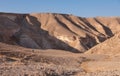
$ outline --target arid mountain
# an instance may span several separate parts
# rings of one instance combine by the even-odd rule
[[[25,76],[31,75],[36,76],[115,76],[120,75],[120,65],[119,67],[120,62],[119,58],[120,58],[119,44],[120,38],[120,17],[101,17],[89,18],[79,17],[71,15],[65,14],[50,13],[28,14],[22,14],[4,13],[0,13],[0,75],[6,76],[10,75],[11,76],[20,76],[18,75]],[[113,64],[115,65],[110,65]]]
[[[77,17],[72,15],[62,14],[52,14],[48,13],[38,14],[18,14],[4,13],[0,13],[0,38],[1,42],[7,43],[15,45],[18,45],[29,48],[44,49],[56,49],[67,50],[73,52],[84,52],[94,46],[113,36],[120,31],[120,18],[118,17],[111,17],[109,18],[105,17],[87,18]]]

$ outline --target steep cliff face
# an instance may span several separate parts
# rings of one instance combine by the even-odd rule
[[[100,43],[113,36],[120,31],[120,17],[105,17],[87,18],[77,17],[72,15],[62,14],[58,14],[52,13],[54,14],[49,13],[33,14],[18,14],[4,13],[0,13],[0,41],[6,43],[12,44],[14,45],[18,45],[29,48],[44,49],[58,49],[65,50],[73,52],[84,52],[96,45]]]

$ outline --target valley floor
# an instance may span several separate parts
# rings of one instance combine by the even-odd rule
[[[119,76],[120,74],[120,63],[119,58],[120,60],[120,55],[113,55],[115,56],[110,55],[100,54],[90,54],[72,53],[67,51],[61,50],[56,50],[48,49],[50,50],[45,50],[29,49],[12,45],[4,44],[5,43],[0,43],[0,75],[3,76],[33,76],[31,75],[36,76]]]

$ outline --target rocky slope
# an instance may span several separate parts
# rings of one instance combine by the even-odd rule
[[[109,39],[100,44],[97,45],[86,52],[87,55],[87,53],[90,54],[104,54],[115,55],[119,55],[120,53],[120,45],[119,47],[120,43],[119,44],[120,40],[120,33],[117,34]]]
[[[18,14],[4,13],[0,13],[0,41],[6,43],[16,45],[18,45],[29,48],[44,49],[56,49],[67,50],[73,52],[84,52],[94,46],[113,36],[120,31],[120,18],[118,17],[111,17],[109,18],[105,17],[87,18],[77,17],[72,15],[62,14],[52,14],[48,13],[38,14]]]
[[[51,13],[27,14],[2,13],[1,13],[0,14],[0,76],[27,76],[31,75],[36,76],[119,76],[120,74],[120,65],[119,67],[120,61],[120,54],[119,49],[120,49],[119,45],[120,37],[120,17],[101,17],[89,18],[77,17],[72,15]]]

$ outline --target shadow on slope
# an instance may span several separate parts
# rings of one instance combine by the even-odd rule
[[[105,26],[105,25],[95,18],[94,19],[95,21],[102,26],[106,34],[110,37],[112,37],[114,35],[109,27]]]
[[[16,38],[18,41],[17,43],[22,46],[25,47],[29,48],[36,49],[36,46],[39,46],[41,50],[42,49],[54,49],[65,50],[76,53],[80,52],[80,50],[74,49],[76,48],[70,46],[62,41],[54,37],[49,35],[49,32],[42,29],[41,28],[41,23],[36,19],[38,18],[28,15],[27,14],[23,21],[22,25],[22,29],[21,34],[18,35],[17,33],[13,36],[15,40]],[[24,37],[29,41],[22,41],[23,37],[22,35],[28,35]],[[31,46],[32,45],[34,46]]]

